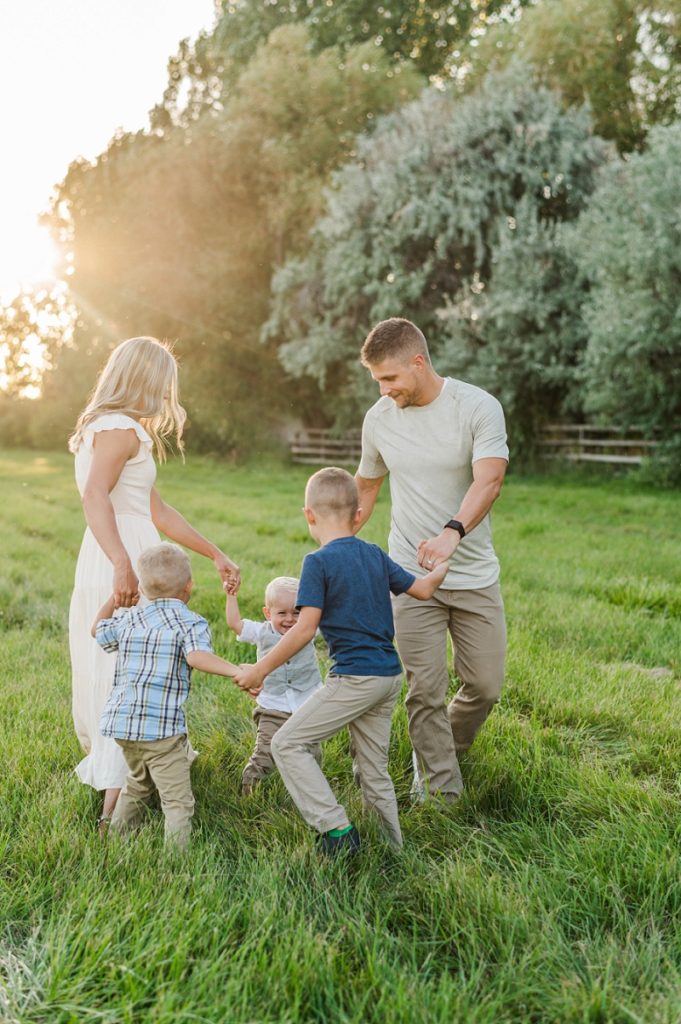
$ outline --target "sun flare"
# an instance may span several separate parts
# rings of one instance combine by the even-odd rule
[[[37,226],[15,233],[11,245],[3,246],[0,250],[0,286],[4,298],[10,298],[22,289],[34,289],[38,286],[51,284],[55,282],[59,255],[46,227]]]

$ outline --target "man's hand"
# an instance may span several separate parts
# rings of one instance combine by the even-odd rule
[[[463,523],[467,536],[477,526],[488,513],[501,490],[507,466],[506,459],[489,457],[477,460],[472,466],[473,480],[458,509],[454,511],[453,518]],[[457,530],[446,528],[436,537],[421,541],[417,550],[417,559],[420,565],[428,571],[445,559],[451,558],[462,539]]]
[[[262,690],[263,682],[263,677],[257,665],[249,664],[241,664],[238,671],[233,677],[236,684],[243,690],[247,692],[252,696],[256,696]]]
[[[417,550],[417,562],[429,572],[437,565],[450,559],[456,550],[461,539],[460,535],[456,530],[445,529],[436,537],[421,541]]]

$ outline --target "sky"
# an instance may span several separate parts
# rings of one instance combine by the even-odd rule
[[[47,231],[38,227],[37,218],[49,206],[52,190],[64,177],[71,161],[80,156],[92,159],[105,148],[118,128],[133,131],[148,125],[148,112],[161,97],[167,81],[166,66],[182,38],[193,38],[214,24],[215,0],[0,0],[0,139],[0,298],[10,299],[23,284],[29,287],[48,277],[53,254]]]

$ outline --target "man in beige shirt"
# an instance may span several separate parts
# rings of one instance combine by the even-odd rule
[[[500,492],[509,459],[503,410],[496,398],[471,384],[437,375],[431,364],[426,341],[421,331],[407,319],[393,318],[379,323],[369,334],[362,349],[362,361],[380,387],[381,398],[367,413],[363,424],[362,457],[356,477],[362,513],[360,527],[370,517],[383,481],[389,473],[392,511],[389,545],[390,557],[418,576],[446,559],[451,569],[432,598],[422,603],[404,594],[394,600],[396,642],[408,679],[407,709],[411,742],[414,748],[415,790],[421,797],[438,794],[453,802],[463,790],[456,752],[467,749],[499,696],[503,679],[506,636],[503,605],[499,585],[499,564],[492,545],[489,511]],[[445,704],[448,689],[447,632],[452,636],[459,689],[449,705]]]

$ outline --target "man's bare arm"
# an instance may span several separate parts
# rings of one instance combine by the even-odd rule
[[[355,528],[355,533],[359,532],[370,517],[374,509],[377,498],[384,480],[385,476],[374,478],[366,478],[357,473],[355,479],[358,491],[360,514],[358,522]]]
[[[452,518],[461,522],[467,535],[480,523],[490,510],[501,491],[507,467],[507,460],[500,458],[484,458],[473,463],[473,481],[466,493],[458,510],[453,513]],[[420,565],[428,569],[446,559],[450,559],[456,550],[461,539],[460,534],[454,529],[446,528],[437,536],[423,541],[419,544],[417,558]]]

